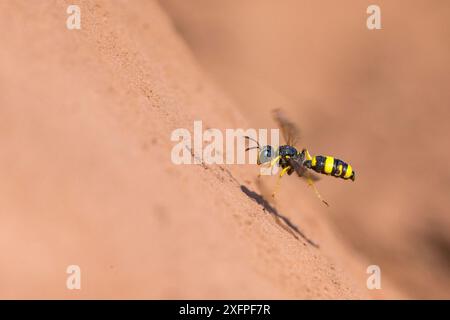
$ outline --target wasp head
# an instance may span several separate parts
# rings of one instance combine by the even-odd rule
[[[274,158],[275,154],[271,145],[265,145],[261,150],[258,157],[257,162],[258,165],[266,163],[270,161]]]

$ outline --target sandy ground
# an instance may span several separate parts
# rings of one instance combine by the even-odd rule
[[[448,19],[450,6],[444,0],[425,10],[425,2],[416,1],[409,15],[402,16],[402,2],[382,2],[387,10],[383,33],[367,35],[364,4],[349,1],[344,7],[310,5],[300,8],[295,0],[280,8],[272,2],[243,2],[171,1],[78,1],[82,11],[82,29],[69,31],[65,26],[69,1],[0,1],[0,174],[0,298],[363,298],[450,297],[448,192],[450,186],[448,141],[449,66]],[[178,127],[192,130],[193,120],[202,120],[206,128],[272,128],[270,109],[281,106],[302,127],[306,146],[316,153],[335,154],[352,161],[359,174],[355,184],[325,178],[317,185],[332,206],[326,209],[315,197],[313,192],[292,176],[282,181],[282,191],[276,202],[267,202],[262,198],[275,182],[270,176],[256,181],[257,167],[249,165],[174,165],[171,160],[171,132]],[[366,268],[375,263],[382,269],[382,290],[366,289]],[[66,267],[75,264],[81,267],[81,290],[66,289]],[[352,15],[363,13],[359,20]]]

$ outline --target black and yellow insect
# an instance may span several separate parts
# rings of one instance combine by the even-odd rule
[[[260,149],[257,161],[258,165],[268,165],[271,167],[278,165],[281,169],[275,190],[272,195],[274,197],[279,186],[280,178],[286,174],[290,175],[295,171],[300,178],[305,178],[309,185],[312,186],[317,196],[328,206],[328,204],[321,196],[314,184],[314,180],[320,180],[317,176],[312,173],[309,169],[321,174],[329,175],[347,180],[355,181],[355,172],[351,165],[339,159],[329,156],[311,156],[306,148],[299,152],[296,146],[300,135],[297,127],[288,119],[284,116],[280,110],[274,110],[274,118],[279,126],[287,145],[280,146],[275,150],[271,145],[266,145],[261,148],[258,141],[246,136],[246,138],[255,142],[258,146],[246,148],[246,151],[253,149]]]
[[[311,160],[305,160],[303,163],[304,166],[315,171],[319,173],[330,175],[341,178],[346,179],[351,179],[353,182],[355,179],[355,173],[353,170],[352,166],[339,159],[329,156],[313,156]]]

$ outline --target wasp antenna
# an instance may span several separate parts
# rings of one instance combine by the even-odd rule
[[[254,149],[258,149],[261,147],[257,146],[255,147],[249,147],[244,150],[247,151]]]
[[[257,145],[259,149],[260,146],[258,141],[248,136],[244,136],[245,139],[246,137],[246,139],[254,141]]]

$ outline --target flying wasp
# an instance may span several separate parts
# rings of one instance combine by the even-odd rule
[[[257,165],[269,165],[271,168],[277,165],[282,169],[278,177],[275,191],[271,194],[274,198],[279,186],[280,180],[286,173],[289,175],[296,172],[298,176],[306,180],[310,186],[314,189],[316,195],[325,205],[330,206],[322,197],[315,186],[313,182],[319,180],[318,176],[311,172],[311,170],[324,175],[329,175],[346,180],[355,180],[355,172],[350,164],[331,156],[311,156],[306,147],[299,152],[296,147],[300,136],[298,127],[290,121],[279,109],[273,111],[274,118],[280,128],[281,132],[286,144],[280,146],[276,149],[269,145],[261,147],[259,142],[247,136],[244,138],[256,142],[256,146],[246,148],[246,151],[253,149],[259,149],[260,151],[257,160]]]

